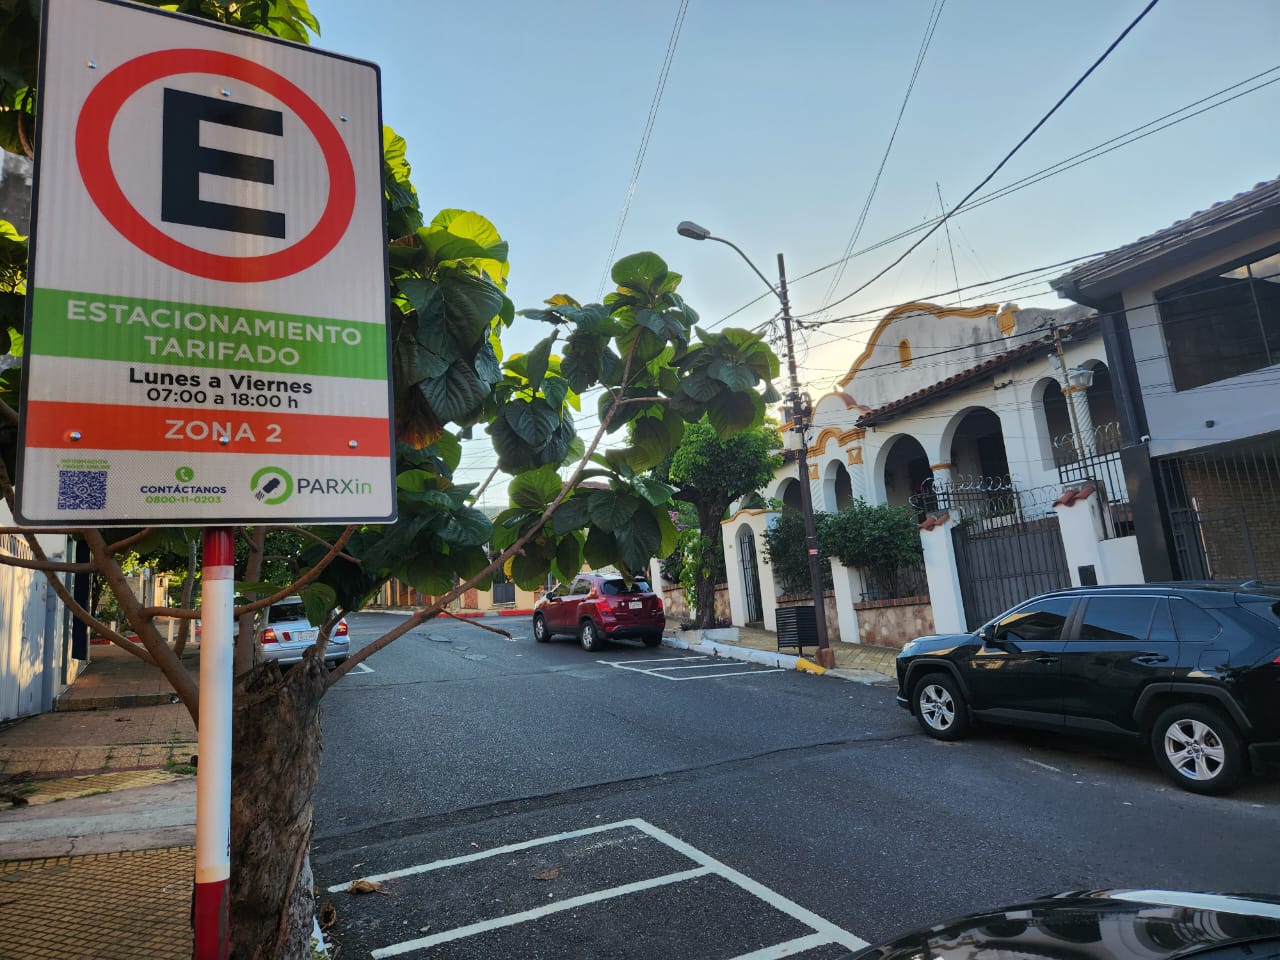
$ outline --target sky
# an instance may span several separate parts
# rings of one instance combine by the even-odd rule
[[[936,217],[980,183],[1137,16],[1147,0],[788,0],[657,0],[628,4],[583,0],[491,0],[483,5],[421,0],[310,0],[322,30],[315,46],[378,63],[381,69],[384,121],[405,137],[424,214],[457,207],[486,215],[510,244],[509,294],[519,310],[560,292],[591,302],[605,294],[609,256],[653,250],[684,278],[679,290],[708,326],[761,327],[777,314],[777,300],[732,249],[677,237],[676,223],[691,219],[738,246],[775,283],[778,252],[786,256],[802,388],[819,397],[847,372],[879,316],[903,301],[1064,306],[1047,282],[1069,268],[1051,265],[1115,248],[1280,174],[1280,81],[1217,105],[1227,97],[1280,78],[1280,4],[1270,0],[1162,0],[989,183],[979,198],[1260,74],[1255,80],[1199,105],[1203,113],[954,217],[897,267],[848,298],[906,250],[919,233],[832,264]],[[468,447],[461,482],[481,481],[494,460],[480,434]],[[527,349],[549,332],[541,323],[520,319],[504,337],[508,354]],[[855,244],[850,244],[883,160],[883,168]],[[595,404],[586,403],[579,432],[593,428]],[[949,293],[1010,274],[1015,280]],[[919,352],[952,344],[918,344]]]

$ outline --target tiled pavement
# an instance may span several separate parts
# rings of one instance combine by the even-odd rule
[[[83,856],[0,862],[0,957],[22,960],[175,960],[191,957],[191,936],[188,922],[194,869],[194,849],[188,846]]]

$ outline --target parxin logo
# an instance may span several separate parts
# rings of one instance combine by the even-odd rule
[[[294,493],[294,482],[292,476],[284,469],[274,466],[268,466],[255,471],[250,482],[250,488],[256,499],[268,505],[275,505],[285,502]]]
[[[282,503],[296,492],[299,496],[306,495],[339,496],[373,494],[373,486],[370,482],[354,478],[320,477],[300,477],[295,481],[289,473],[280,467],[272,466],[262,468],[253,474],[250,485],[255,497],[265,504],[272,505]]]

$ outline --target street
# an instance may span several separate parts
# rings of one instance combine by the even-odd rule
[[[513,634],[510,639],[462,622],[438,620],[419,627],[339,683],[324,700],[325,755],[317,796],[313,863],[320,892],[338,911],[332,934],[344,957],[802,957],[819,960],[960,914],[1061,891],[1116,887],[1280,893],[1271,850],[1280,822],[1280,781],[1251,781],[1229,798],[1196,797],[1168,785],[1139,748],[993,729],[953,745],[928,739],[895,703],[893,685],[865,685],[622,642],[590,655],[569,639],[536,645],[526,616],[484,620]],[[356,650],[401,621],[396,615],[369,613],[350,618]],[[375,893],[347,893],[348,884],[364,877],[382,884]]]

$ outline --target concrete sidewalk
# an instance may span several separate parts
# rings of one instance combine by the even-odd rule
[[[0,805],[0,958],[19,960],[54,958],[177,960],[191,955],[190,900],[194,870],[195,779],[196,730],[184,705],[174,701],[171,689],[159,670],[114,646],[94,645],[90,665],[58,700],[55,712],[0,725]],[[837,667],[825,675],[864,682],[889,682],[896,651],[834,643]],[[777,651],[776,634],[743,627],[735,644],[714,643],[705,653],[746,660],[775,656],[795,667],[797,658]],[[184,666],[198,675],[198,650],[184,656]]]

